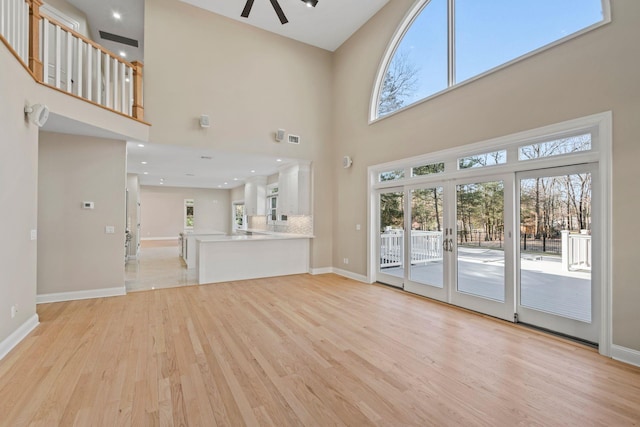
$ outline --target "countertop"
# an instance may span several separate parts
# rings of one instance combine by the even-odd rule
[[[304,235],[287,233],[277,233],[273,232],[268,234],[263,234],[243,235],[209,236],[199,237],[195,240],[202,243],[220,242],[239,241],[259,241],[270,240],[305,239],[313,238],[313,236]]]

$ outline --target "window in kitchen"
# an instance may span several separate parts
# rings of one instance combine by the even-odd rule
[[[184,229],[192,229],[194,225],[194,199],[184,199]]]
[[[267,193],[267,210],[266,208],[267,220],[269,222],[275,222],[277,219],[278,194],[278,186],[273,186],[268,188]]]
[[[244,202],[233,202],[233,219],[234,217],[233,228],[234,230],[245,229],[246,220],[245,207]]]

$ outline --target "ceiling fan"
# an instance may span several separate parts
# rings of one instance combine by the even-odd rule
[[[278,0],[270,0],[271,3],[282,25],[283,25],[289,22],[279,4]],[[248,18],[252,8],[254,0],[247,0],[244,8],[241,14],[241,17]],[[300,0],[304,3],[309,7],[316,7],[318,0]]]

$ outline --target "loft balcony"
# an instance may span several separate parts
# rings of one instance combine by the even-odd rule
[[[143,122],[144,118],[143,95],[143,63],[135,61],[130,63],[79,33],[61,23],[41,10],[42,0],[0,0],[0,39],[37,82],[121,115]]]

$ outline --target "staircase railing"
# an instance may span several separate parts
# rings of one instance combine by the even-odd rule
[[[16,56],[30,71],[37,81],[121,114],[140,120],[144,119],[143,97],[142,92],[143,64],[139,62],[129,62],[121,58],[82,35],[40,12],[41,0],[0,0],[0,35]]]

